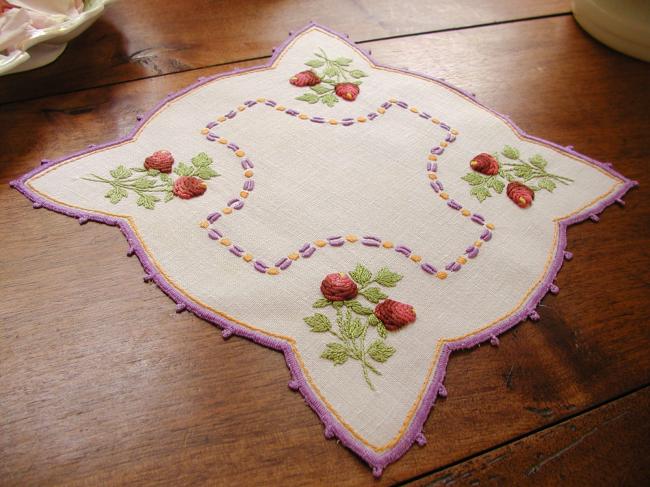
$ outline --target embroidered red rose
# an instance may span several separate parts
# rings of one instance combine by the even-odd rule
[[[517,182],[510,182],[506,189],[506,193],[508,197],[516,204],[521,208],[525,208],[529,207],[534,199],[534,191],[529,187],[521,183]]]
[[[385,327],[390,331],[395,331],[415,321],[416,317],[416,314],[413,306],[390,299],[386,299],[376,306],[374,312],[375,316],[384,323]]]
[[[496,175],[499,170],[499,164],[496,158],[490,154],[484,153],[480,153],[471,160],[470,165],[471,168],[476,171],[486,175]]]
[[[359,86],[353,83],[339,83],[335,85],[335,91],[336,95],[343,99],[347,101],[354,101],[357,97],[360,91]]]
[[[163,173],[171,173],[174,159],[170,151],[164,150],[160,150],[155,152],[151,155],[146,158],[143,166],[147,169],[154,169],[159,171]]]
[[[4,13],[4,11],[8,10],[15,7],[15,6],[4,0],[0,0],[0,14]]]
[[[319,84],[321,80],[313,71],[307,70],[298,73],[291,77],[289,81],[293,85],[299,87],[309,86],[313,86]]]
[[[321,292],[325,298],[331,301],[343,301],[352,299],[357,296],[358,290],[356,283],[344,273],[334,273],[327,275],[321,284]]]
[[[206,191],[207,187],[206,183],[197,177],[189,176],[181,176],[175,180],[173,186],[173,193],[178,197],[184,199],[190,199],[194,197],[202,195]]]

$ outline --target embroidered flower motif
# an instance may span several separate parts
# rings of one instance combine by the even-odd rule
[[[566,177],[551,173],[546,170],[548,163],[544,157],[538,154],[531,157],[527,160],[523,160],[519,150],[511,146],[506,145],[500,154],[492,154],[482,153],[474,157],[469,165],[477,172],[470,172],[461,178],[471,186],[470,194],[482,202],[487,198],[492,196],[492,191],[498,194],[502,193],[508,183],[506,195],[520,207],[525,208],[531,205],[534,198],[534,192],[544,190],[552,193],[557,188],[558,184],[568,185],[574,181]]]
[[[525,208],[529,207],[534,199],[534,191],[527,186],[521,183],[516,182],[512,182],[507,185],[506,192],[507,196],[516,204],[521,208]]]
[[[155,152],[151,155],[146,158],[144,164],[144,168],[148,170],[153,169],[167,174],[171,173],[174,159],[170,151],[164,150],[160,150]]]
[[[305,70],[296,74],[289,79],[290,83],[295,86],[299,87],[312,86],[319,84],[321,81],[320,77],[316,75],[313,71],[309,70]]]
[[[352,68],[353,59],[343,57],[331,58],[320,48],[318,52],[314,52],[315,57],[304,63],[312,69],[298,73],[289,79],[292,86],[307,87],[311,89],[295,99],[312,104],[320,102],[332,108],[341,98],[347,101],[354,101],[360,93],[359,86],[362,82],[361,78],[368,76],[361,70]]]
[[[480,173],[487,175],[496,175],[499,171],[499,164],[496,158],[490,154],[484,153],[480,153],[472,159],[470,163],[470,167],[474,170]]]
[[[343,99],[347,101],[355,101],[360,91],[359,86],[353,83],[340,83],[335,86],[335,91],[336,95]]]
[[[416,315],[414,308],[410,305],[390,299],[386,299],[377,305],[374,310],[374,315],[383,322],[386,328],[390,331],[395,331],[415,321]]]
[[[352,299],[356,297],[358,292],[358,287],[354,281],[344,273],[333,273],[326,276],[322,282],[320,288],[323,295],[328,301],[343,301]]]
[[[173,193],[180,198],[185,199],[190,199],[201,195],[206,191],[207,187],[206,183],[194,176],[181,176],[174,181],[173,188]]]

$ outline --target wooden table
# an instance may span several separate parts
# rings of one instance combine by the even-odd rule
[[[570,16],[568,0],[405,2],[366,0],[247,2],[139,0],[117,2],[53,64],[33,72],[0,78],[0,332],[0,481],[1,485],[186,484],[256,485],[521,484],[550,485],[638,485],[649,482],[650,394],[650,199],[647,192],[650,185],[650,66],[607,49],[584,33]],[[289,32],[312,19],[349,34],[382,62],[430,73],[472,91],[487,105],[509,115],[527,131],[609,162],[642,185],[626,196],[627,208],[609,207],[598,224],[585,223],[568,230],[569,247],[576,257],[558,275],[561,294],[544,298],[538,324],[524,323],[502,336],[500,348],[484,347],[452,357],[446,381],[449,397],[437,403],[424,429],[430,444],[412,450],[374,482],[368,468],[345,448],[323,438],[323,427],[299,395],[287,390],[289,375],[282,355],[236,337],[224,343],[217,329],[189,314],[176,314],[171,301],[153,285],[144,285],[138,260],[125,258],[127,243],[117,229],[93,223],[82,227],[73,219],[36,209],[6,184],[48,157],[57,157],[92,144],[126,135],[139,115],[165,95],[203,76],[260,63]]]

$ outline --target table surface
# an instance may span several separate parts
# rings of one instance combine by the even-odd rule
[[[0,485],[188,484],[469,485],[513,484],[558,485],[647,485],[650,478],[650,372],[650,198],[645,198],[650,184],[650,65],[605,48],[582,31],[571,17],[567,0],[502,0],[439,2],[393,2],[388,0],[248,2],[139,0],[115,2],[92,28],[70,44],[59,61],[38,70],[0,79]],[[569,248],[576,258],[565,264],[556,281],[563,291],[542,301],[539,323],[524,322],[502,336],[500,347],[482,347],[453,355],[445,382],[450,397],[436,403],[425,426],[428,446],[414,448],[374,482],[367,466],[335,441],[326,441],[320,421],[299,395],[288,391],[289,374],[282,355],[237,337],[223,342],[218,329],[188,313],[175,314],[173,303],[153,285],[144,285],[138,260],[125,258],[127,243],[117,228],[97,224],[79,225],[74,219],[37,209],[6,184],[47,158],[61,156],[91,144],[122,137],[157,100],[200,77],[261,63],[285,36],[311,19],[347,33],[383,63],[430,73],[477,94],[479,100],[500,112],[509,114],[524,130],[613,164],[625,175],[641,182],[626,198],[626,207],[607,208],[598,224],[587,222],[568,229]]]

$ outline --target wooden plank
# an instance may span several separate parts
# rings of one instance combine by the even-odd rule
[[[646,388],[632,394],[503,447],[496,449],[455,466],[406,484],[410,487],[432,487],[446,485],[525,485],[546,486],[569,485],[647,485],[650,481],[650,457],[647,451],[647,442],[650,437],[650,389]]]
[[[364,485],[370,481],[370,470],[344,448],[322,437],[322,426],[297,394],[287,392],[288,373],[279,354],[236,338],[223,343],[217,330],[187,314],[176,315],[171,302],[154,286],[141,284],[142,270],[136,260],[123,258],[127,245],[117,229],[93,224],[81,227],[73,220],[44,210],[32,211],[29,203],[4,184],[0,185],[0,247],[4,252],[0,273],[0,359],[3,369],[0,379],[0,476],[7,484],[162,483],[205,482]],[[540,324],[524,324],[502,337],[500,348],[486,347],[454,355],[445,381],[450,395],[433,409],[425,428],[430,444],[412,450],[387,470],[378,485],[386,485],[438,469],[645,384],[648,380],[650,335],[644,324],[650,314],[648,291],[650,254],[642,251],[650,242],[650,204],[638,189],[629,195],[627,209],[610,208],[597,226],[589,223],[570,229],[569,242],[576,259],[567,263],[558,280],[562,293],[545,299]],[[480,99],[520,121],[527,130],[615,163],[625,174],[639,180],[643,189],[650,181],[644,165],[650,155],[646,144],[649,66],[606,49],[583,34],[570,17],[541,20],[379,42],[369,45],[379,60],[441,75],[478,93]],[[0,107],[1,144],[0,182],[4,183],[33,166],[43,156],[54,157],[127,132],[137,115],[165,94],[217,69],[209,68]]]
[[[0,78],[0,103],[19,100],[215,65],[268,56],[272,48],[286,38],[288,31],[302,27],[312,20],[349,34],[357,41],[467,26],[566,12],[570,10],[568,0],[507,0],[436,2],[435,6],[424,0],[396,3],[391,0],[323,0],[272,2],[261,0],[238,2],[235,8],[229,0],[198,0],[180,2],[153,0],[116,2],[108,7],[103,17],[85,33],[73,42],[57,62],[35,71]]]

